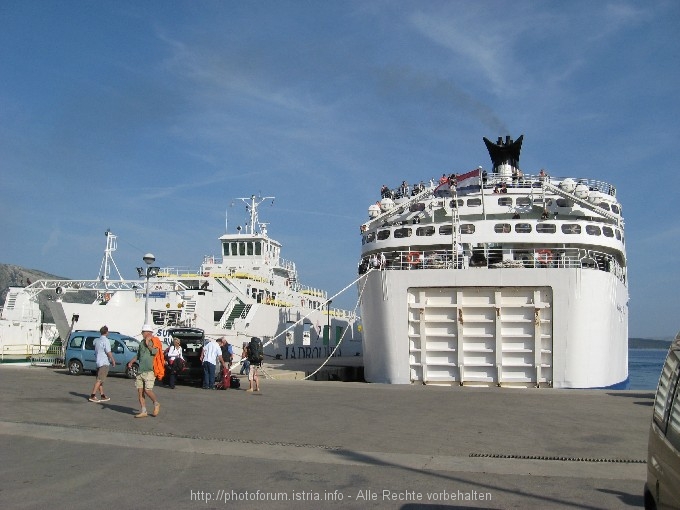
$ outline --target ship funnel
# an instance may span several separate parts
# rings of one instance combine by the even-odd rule
[[[523,138],[523,134],[515,141],[508,135],[503,142],[503,137],[499,137],[495,144],[486,138],[483,138],[491,159],[493,166],[493,172],[498,173],[506,173],[500,171],[502,167],[505,171],[508,167],[513,168],[519,168],[519,159]]]

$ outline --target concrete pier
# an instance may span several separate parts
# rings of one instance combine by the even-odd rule
[[[134,419],[139,406],[133,381],[110,375],[105,384],[110,403],[90,403],[87,399],[94,383],[93,375],[69,376],[64,369],[0,366],[0,444],[2,489],[0,499],[4,508],[260,508],[432,508],[640,508],[646,469],[647,437],[654,393],[623,391],[477,388],[375,385],[362,383],[295,381],[278,377],[280,371],[296,372],[290,363],[266,368],[276,378],[261,380],[262,393],[248,393],[245,379],[240,390],[215,391],[186,386],[156,388],[162,411],[157,418]]]

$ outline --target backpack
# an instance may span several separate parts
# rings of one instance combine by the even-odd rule
[[[157,353],[154,357],[153,364],[153,370],[155,375],[157,379],[162,380],[165,374],[165,359],[161,342],[159,338],[154,336],[152,340],[154,347],[158,349]]]
[[[257,337],[252,337],[249,343],[248,350],[248,359],[251,364],[256,365],[260,365],[264,359],[263,346],[261,339]]]

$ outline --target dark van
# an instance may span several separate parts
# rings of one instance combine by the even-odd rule
[[[170,338],[171,343],[173,338],[179,338],[184,359],[186,363],[186,369],[178,375],[178,380],[192,381],[193,382],[202,380],[203,374],[202,364],[200,360],[200,354],[205,342],[204,330],[197,328],[191,328],[178,327],[174,328],[168,328],[164,331]]]
[[[660,377],[655,397],[652,422],[650,428],[648,447],[647,470],[647,481],[644,488],[644,505],[646,509],[680,509],[680,342],[679,332],[668,353]]]

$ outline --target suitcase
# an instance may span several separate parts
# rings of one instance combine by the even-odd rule
[[[226,370],[222,369],[220,380],[216,384],[216,389],[225,390],[230,388],[231,384],[231,371],[227,368]]]

